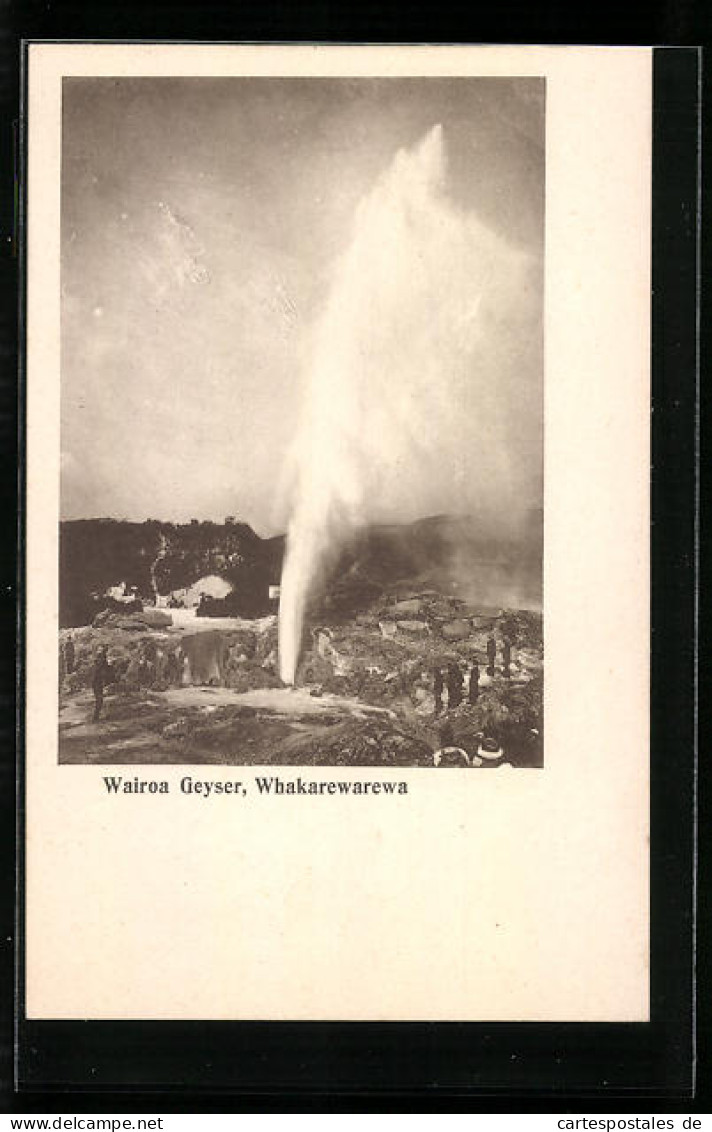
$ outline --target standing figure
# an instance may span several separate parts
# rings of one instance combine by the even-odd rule
[[[75,668],[75,647],[71,633],[65,641],[64,650],[65,665],[67,674],[71,674]]]
[[[167,677],[168,667],[168,658],[166,652],[161,647],[157,647],[155,659],[155,684],[159,690],[164,690],[168,683]]]
[[[479,692],[479,668],[476,662],[473,662],[469,675],[468,698],[470,704],[475,704],[477,700]]]
[[[155,683],[157,672],[157,647],[155,642],[147,639],[143,641],[140,647],[139,662],[139,687],[144,687],[149,688]]]
[[[168,652],[166,675],[166,679],[169,686],[173,686],[180,683],[180,679],[182,668],[182,664],[180,658],[180,646]]]
[[[494,677],[495,671],[496,647],[496,642],[494,636],[490,635],[487,641],[487,651],[488,661],[487,672],[490,677]]]
[[[93,718],[94,722],[98,721],[102,709],[104,692],[105,685],[111,681],[111,667],[107,658],[107,646],[101,646],[97,654],[93,672],[92,685],[94,695],[95,703]]]
[[[452,727],[449,722],[444,722],[440,729],[439,734],[440,741],[442,749],[454,745],[454,735]]]
[[[458,706],[462,700],[463,678],[459,667],[456,663],[452,662],[448,665],[447,672],[448,710]]]
[[[511,675],[510,669],[511,659],[511,641],[506,637],[503,644],[503,674],[506,679],[509,679]]]
[[[436,716],[440,715],[443,709],[443,691],[444,685],[442,671],[439,667],[434,669],[434,689],[435,711]]]
[[[139,690],[150,685],[150,666],[146,652],[142,649],[139,655],[138,664],[138,686]]]

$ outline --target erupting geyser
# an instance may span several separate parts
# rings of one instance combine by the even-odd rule
[[[528,259],[447,197],[442,128],[438,124],[411,150],[400,152],[357,207],[347,248],[334,267],[329,294],[308,343],[303,410],[293,452],[294,498],[282,578],[279,623],[280,675],[285,684],[295,682],[305,605],[322,566],[348,533],[363,523],[381,519],[411,519],[440,512],[490,511],[514,515],[522,497],[520,469],[512,458],[512,437],[517,435],[516,415],[523,403],[517,381],[526,342],[538,330]]]

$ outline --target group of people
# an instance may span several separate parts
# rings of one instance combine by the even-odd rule
[[[433,754],[433,766],[464,766],[476,767],[501,765],[506,759],[505,752],[500,742],[492,737],[486,737],[483,731],[478,731],[468,745],[470,748],[469,752],[462,746],[456,744],[452,727],[448,722],[444,722],[439,731],[440,746]]]
[[[114,671],[108,660],[108,647],[104,645],[99,648],[95,657],[92,673],[92,688],[95,702],[93,716],[94,722],[99,719],[103,704],[105,687],[115,679]],[[70,633],[60,644],[59,653],[59,675],[61,688],[66,677],[72,675],[76,670],[76,650],[74,641]]]
[[[447,704],[450,709],[458,706],[463,701],[464,687],[464,679],[459,664],[453,661],[446,666],[444,671],[439,667],[434,668],[434,686],[435,714],[440,715],[443,709],[443,693],[447,689]],[[470,703],[475,703],[479,693],[479,666],[473,662],[468,679],[468,699]]]
[[[447,705],[449,710],[463,703],[464,693],[464,677],[459,664],[455,661],[450,661],[444,669],[437,665],[433,671],[433,676],[435,707],[435,716],[443,712],[443,693],[447,690]],[[467,699],[470,704],[476,704],[479,695],[480,669],[477,660],[472,661],[467,679]],[[488,662],[486,670],[488,677],[493,678],[495,674],[495,665],[497,657],[497,643],[494,637],[490,636],[487,641],[487,652]],[[505,638],[502,645],[502,674],[506,680],[511,677],[511,642]]]
[[[94,697],[93,721],[97,722],[101,715],[106,687],[123,675],[129,675],[138,689],[151,687],[157,684],[164,687],[181,684],[185,659],[181,647],[170,649],[157,646],[152,642],[145,642],[138,653],[133,672],[128,674],[118,670],[116,665],[109,662],[107,645],[101,645],[96,654],[92,671],[92,689]]]
[[[134,676],[135,682],[139,688],[156,686],[163,687],[180,684],[182,682],[185,663],[182,647],[167,648],[150,641],[145,641],[141,647]]]
[[[131,659],[120,660],[113,664],[109,662],[107,645],[100,646],[95,656],[92,674],[92,686],[95,702],[93,721],[100,718],[106,686],[119,680],[138,691],[151,688],[160,691],[192,683],[234,686],[247,658],[244,644],[234,642],[225,647],[216,642],[213,635],[203,632],[176,645],[147,639],[141,643]]]

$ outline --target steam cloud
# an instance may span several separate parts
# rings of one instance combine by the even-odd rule
[[[334,270],[328,297],[307,348],[303,413],[293,450],[294,498],[282,578],[279,624],[280,675],[286,684],[295,681],[306,601],[326,562],[349,534],[365,522],[396,517],[404,521],[444,511],[476,514],[513,527],[521,520],[539,461],[538,446],[527,438],[527,396],[521,376],[539,349],[540,321],[536,284],[537,265],[486,227],[474,214],[460,210],[446,195],[446,168],[442,128],[436,124],[413,150],[401,151],[356,208],[350,242]]]

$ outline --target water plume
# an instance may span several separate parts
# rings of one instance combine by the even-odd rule
[[[517,458],[517,437],[526,435],[526,398],[520,395],[522,372],[537,341],[540,318],[529,259],[448,198],[443,132],[438,124],[411,150],[401,150],[356,208],[347,249],[334,266],[329,292],[307,347],[303,410],[293,449],[294,496],[282,577],[279,623],[280,674],[284,683],[294,683],[307,600],[326,564],[352,532],[368,522],[392,519],[407,521],[430,514],[471,512],[516,522],[532,472],[531,460]]]

